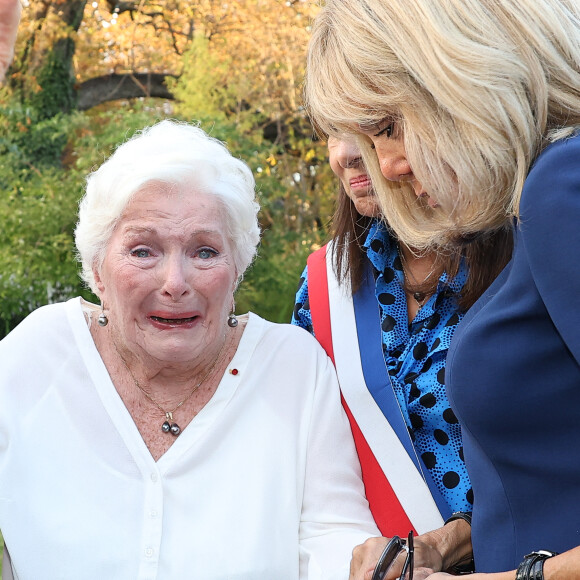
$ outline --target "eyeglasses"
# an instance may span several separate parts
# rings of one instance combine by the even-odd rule
[[[409,575],[407,580],[413,580],[414,549],[413,540],[413,530],[408,533],[407,543],[398,536],[392,537],[380,556],[373,573],[372,580],[383,580],[394,562],[399,553],[403,550],[407,552],[406,557],[399,580],[404,580],[408,570]]]

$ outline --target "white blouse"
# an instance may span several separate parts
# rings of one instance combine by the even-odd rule
[[[47,306],[34,312],[0,343],[0,528],[11,556],[15,577],[21,580],[186,579],[215,580],[347,580],[352,547],[378,532],[368,509],[349,426],[339,400],[339,390],[331,362],[315,340],[301,328],[271,323],[251,314],[235,356],[213,397],[156,463],[112,383],[87,327],[79,298],[65,303]]]

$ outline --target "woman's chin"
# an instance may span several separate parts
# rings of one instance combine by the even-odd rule
[[[164,362],[173,364],[178,363],[186,363],[193,360],[203,352],[203,347],[199,349],[192,347],[191,343],[181,343],[177,341],[169,344],[159,345],[152,346],[146,349],[147,354],[153,359],[162,363]]]
[[[164,361],[173,363],[190,361],[202,355],[204,351],[210,347],[209,341],[204,330],[203,334],[197,329],[189,329],[180,328],[176,329],[168,329],[144,338],[141,348],[146,352],[149,357],[158,361]]]
[[[355,207],[356,211],[361,215],[368,217],[377,217],[380,213],[378,205],[376,199],[374,195],[368,195],[370,196],[359,197],[355,197],[353,200]]]

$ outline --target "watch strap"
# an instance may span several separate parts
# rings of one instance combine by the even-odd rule
[[[526,555],[518,567],[516,574],[516,580],[544,580],[543,569],[544,561],[547,559],[557,555],[559,553],[546,550],[538,550]]]
[[[471,527],[472,519],[472,512],[454,512],[450,517],[445,520],[445,525],[453,521],[458,520],[460,519],[466,521]]]

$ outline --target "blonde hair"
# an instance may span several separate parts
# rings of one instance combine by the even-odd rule
[[[580,9],[577,0],[328,0],[315,22],[309,47],[305,99],[314,123],[324,132],[348,131],[392,117],[400,123],[407,157],[415,176],[441,207],[433,209],[415,195],[408,183],[384,180],[368,139],[359,136],[361,149],[386,219],[400,239],[415,248],[446,244],[449,240],[503,227],[517,214],[523,184],[532,162],[549,141],[570,135],[580,123]]]

